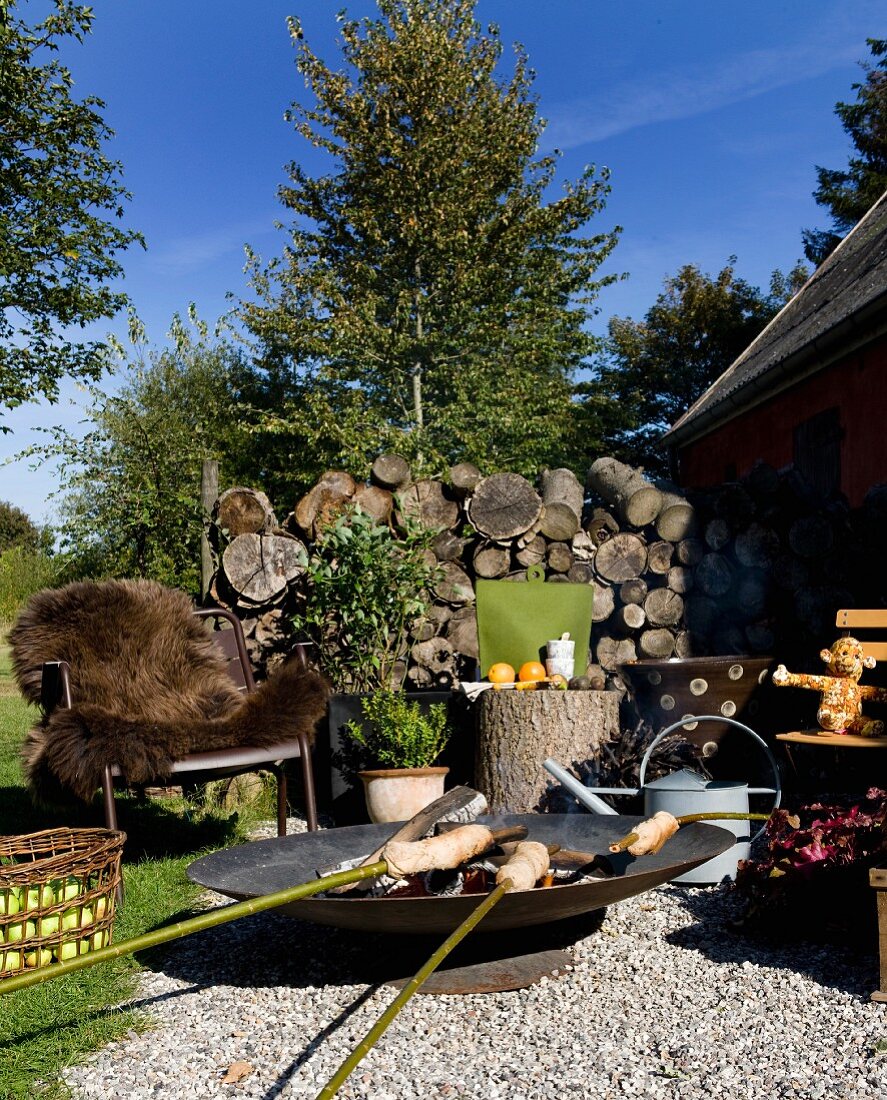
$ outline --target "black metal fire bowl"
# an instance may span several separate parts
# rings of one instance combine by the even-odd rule
[[[682,827],[657,854],[636,859],[625,853],[610,856],[607,846],[629,833],[642,817],[575,814],[567,815],[505,815],[480,817],[479,822],[493,826],[526,825],[529,839],[605,857],[608,874],[591,882],[560,885],[506,895],[484,920],[478,931],[492,932],[565,920],[618,902],[673,879],[734,846],[735,835],[719,827],[698,823]],[[196,861],[187,868],[190,880],[239,901],[273,892],[316,878],[316,870],[374,851],[398,826],[390,824],[345,827],[260,841],[219,851]],[[281,907],[279,911],[308,921],[352,930],[404,934],[448,933],[459,925],[479,903],[476,895],[449,897],[405,898],[309,898]]]

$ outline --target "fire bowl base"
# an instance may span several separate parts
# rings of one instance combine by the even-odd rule
[[[421,994],[440,995],[453,995],[510,991],[525,988],[535,984],[544,977],[558,977],[564,974],[571,963],[571,957],[566,951],[550,950],[446,969],[438,968],[417,991]],[[390,979],[385,983],[398,988],[404,987],[413,975],[397,979]]]
[[[603,909],[575,918],[553,922],[546,926],[508,931],[492,936],[477,934],[463,940],[419,989],[418,993],[438,995],[497,992],[521,989],[535,984],[543,978],[563,977],[573,962],[568,949],[579,940],[598,931],[607,911]],[[371,980],[401,988],[407,983],[440,945],[440,937],[411,936],[398,939],[395,958],[383,953],[375,966]]]

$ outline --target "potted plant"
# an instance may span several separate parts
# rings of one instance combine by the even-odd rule
[[[424,708],[400,691],[379,690],[362,698],[362,721],[348,721],[345,727],[346,737],[335,761],[346,775],[359,777],[363,784],[368,813],[373,823],[405,820],[442,795],[448,768],[432,766],[446,744],[450,734],[446,703],[436,703]]]
[[[307,564],[309,591],[305,608],[294,619],[295,628],[313,642],[321,666],[335,688],[329,705],[329,729],[331,808],[337,820],[353,820],[362,799],[355,800],[349,777],[338,763],[349,739],[345,727],[349,721],[363,721],[362,701],[369,692],[398,690],[404,677],[411,624],[425,615],[431,601],[429,590],[437,571],[427,552],[433,533],[408,520],[397,534],[356,507],[342,513],[320,533]]]
[[[399,663],[405,659],[410,624],[426,613],[430,603],[429,587],[437,571],[425,554],[434,531],[428,532],[409,521],[398,534],[355,506],[339,515],[318,537],[307,565],[309,596],[304,610],[294,618],[294,626],[309,636],[316,645],[322,667],[336,690],[358,692],[400,686],[403,677]]]

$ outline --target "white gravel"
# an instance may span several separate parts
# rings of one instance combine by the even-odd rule
[[[728,930],[737,903],[725,888],[666,886],[610,908],[600,929],[572,948],[574,963],[569,972],[518,992],[448,997],[418,995],[411,1001],[337,1095],[343,1098],[521,1100],[561,1097],[613,1100],[634,1097],[672,1100],[797,1098],[801,1100],[887,1100],[887,1006],[868,1002],[878,977],[875,944],[768,946]],[[146,973],[135,1005],[149,1015],[152,1029],[116,1042],[64,1077],[76,1098],[314,1097],[395,994],[390,987],[355,984],[355,942],[345,934],[268,912],[172,944],[156,972]],[[397,951],[397,942],[380,936],[368,944],[370,953]],[[244,1063],[238,1083],[221,1081],[234,1063]]]

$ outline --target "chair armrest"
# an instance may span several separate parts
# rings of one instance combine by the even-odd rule
[[[194,753],[174,763],[172,774],[179,774],[191,771],[217,767],[255,766],[261,764],[271,764],[301,757],[302,747],[298,739],[260,748],[242,746],[226,749]]]
[[[193,753],[173,763],[169,775],[182,775],[191,772],[205,772],[229,769],[239,769],[248,770],[261,765],[270,765],[301,757],[303,753],[303,746],[299,738],[265,747],[241,746]],[[112,775],[119,778],[123,773],[116,763],[112,768]]]
[[[194,610],[195,617],[203,619],[223,619],[228,622],[232,630],[244,680],[246,692],[250,693],[254,691],[256,686],[245,643],[241,622],[234,613],[224,608],[205,608]]]
[[[41,678],[40,706],[45,715],[49,715],[59,706],[69,709],[72,705],[72,700],[70,684],[70,664],[65,661],[45,662],[42,667]]]

